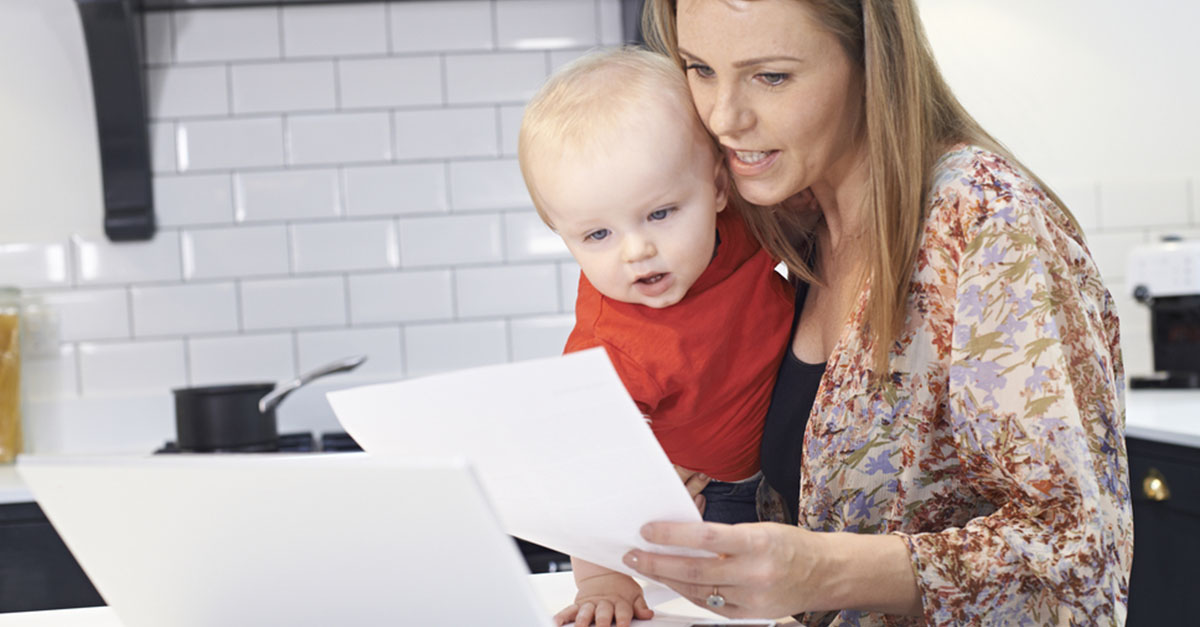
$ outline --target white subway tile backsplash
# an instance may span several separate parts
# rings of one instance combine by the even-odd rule
[[[474,161],[452,162],[450,168],[450,189],[451,205],[455,211],[465,211],[527,207],[533,207],[516,159],[504,159],[491,161]]]
[[[440,0],[389,2],[389,14],[392,52],[420,52],[474,50],[486,50],[494,47],[492,4],[489,0],[466,0],[451,2]]]
[[[501,221],[497,214],[419,218],[404,218],[399,221],[401,263],[403,267],[482,263],[495,263],[503,260],[503,244],[501,236]]]
[[[508,360],[508,347],[505,321],[481,321],[473,322],[411,325],[404,327],[404,345],[408,376],[412,377],[471,367],[502,363]]]
[[[22,359],[22,392],[25,401],[38,401],[78,397],[78,382],[75,345],[62,345],[55,354],[46,356],[27,356]]]
[[[73,241],[77,266],[78,279],[81,284],[103,284],[166,281],[178,281],[182,277],[180,261],[180,239],[177,233],[170,231],[161,231],[150,241],[112,243],[106,239],[94,240],[76,236]]]
[[[451,55],[446,56],[447,90],[449,103],[457,104],[494,103],[511,103],[527,101],[544,81],[547,75],[544,52],[514,52],[506,53]]]
[[[592,46],[598,44],[598,30],[596,16],[596,5],[594,0],[507,0],[496,3],[496,28],[499,48],[537,50]]]
[[[192,230],[182,233],[183,272],[185,280],[197,280],[278,275],[286,275],[289,270],[289,257],[287,229],[283,226],[242,226],[233,228]]]
[[[1100,270],[1105,282],[1120,282],[1125,276],[1127,271],[1128,257],[1133,248],[1145,242],[1145,235],[1141,232],[1104,232],[1090,235],[1087,243],[1093,258]]]
[[[523,261],[570,258],[570,254],[560,236],[551,230],[533,210],[523,212],[512,212],[504,214],[504,223],[507,257],[508,261]]]
[[[84,396],[107,396],[160,392],[187,385],[183,341],[179,339],[150,341],[103,343],[82,343],[78,345],[80,368],[81,389]]]
[[[158,176],[153,179],[154,207],[159,226],[185,226],[211,224],[232,224],[234,219],[232,186],[230,174],[206,174],[208,175]]]
[[[1106,182],[1100,185],[1100,223],[1104,230],[1150,226],[1188,225],[1191,220],[1189,208],[1190,192],[1188,181],[1182,178],[1157,181]]]
[[[352,216],[395,215],[421,213],[446,213],[449,208],[446,191],[445,166],[441,163],[351,167],[344,170],[346,201],[346,214]]]
[[[510,322],[510,326],[513,360],[517,361],[561,355],[567,339],[574,325],[574,316],[568,315],[515,319]]]
[[[233,283],[213,283],[207,284],[137,287],[131,289],[133,311],[134,333],[136,337],[167,336],[236,332],[238,328],[238,313],[236,287]]]
[[[176,161],[175,126],[173,122],[149,123],[149,134],[151,157],[151,167],[154,174],[171,173],[177,170]]]
[[[171,30],[171,14],[162,12],[148,12],[143,14],[144,36],[144,62],[148,64],[164,64],[171,63],[173,59],[173,36]]]
[[[438,105],[443,102],[443,85],[440,59],[435,56],[341,60],[338,65],[338,74],[341,103],[343,109],[375,107]]]
[[[372,377],[394,377],[403,375],[403,362],[401,348],[401,332],[398,325],[390,327],[301,332],[297,334],[299,370],[303,373],[335,361],[359,355],[367,355],[367,360],[349,375],[357,378]]]
[[[13,243],[15,244],[0,244],[0,285],[22,288],[64,286],[70,281],[71,277],[68,262],[68,249],[65,243],[35,244]]]
[[[283,30],[284,52],[287,57],[333,56],[371,54],[382,54],[387,52],[387,32],[386,9],[382,2],[342,5],[306,6],[287,6],[283,8]]]
[[[173,12],[176,62],[185,63],[195,62],[249,60],[278,58],[281,52],[280,39],[279,14],[277,8],[224,8],[203,10],[185,10]]]
[[[601,45],[610,46],[626,43],[622,30],[622,0],[599,0],[599,19],[600,41]],[[640,19],[640,16],[635,16],[635,19]]]
[[[518,153],[518,141],[520,128],[525,108],[525,104],[519,105],[504,105],[500,107],[501,155],[515,157]]]
[[[501,266],[457,269],[455,282],[457,306],[460,317],[490,317],[550,313],[558,311],[558,273],[554,264],[534,265]]]
[[[560,305],[563,311],[572,312],[575,310],[575,303],[577,298],[578,286],[581,274],[580,266],[572,260],[561,262],[559,266],[560,290]]]
[[[304,169],[285,171],[240,173],[234,174],[235,204],[235,219],[240,222],[273,221],[295,219],[316,219],[338,217],[342,212],[337,171],[332,169]]]
[[[233,111],[238,114],[272,112],[288,112],[318,110],[333,110],[336,106],[336,87],[334,62],[330,60],[317,61],[238,64],[231,66],[232,99]]]
[[[399,265],[399,253],[396,229],[394,221],[371,220],[298,224],[291,227],[293,268],[298,273],[333,272],[394,268]]]
[[[209,66],[151,68],[146,71],[146,83],[149,117],[154,118],[173,118],[193,116],[227,115],[229,111],[228,84],[225,65],[213,65]]]
[[[1056,187],[1055,191],[1066,205],[1068,209],[1074,216],[1086,233],[1096,232],[1100,228],[1099,213],[1099,187],[1096,182],[1069,184]]]
[[[342,277],[315,277],[306,278],[244,281],[241,286],[243,321],[243,328],[249,330],[266,330],[314,327],[345,326],[346,322],[346,298]]]
[[[28,362],[29,391],[52,405],[102,403],[152,392],[166,408],[172,386],[278,380],[348,353],[367,352],[371,360],[349,380],[368,381],[557,354],[571,325],[578,269],[559,239],[533,214],[515,159],[523,105],[553,67],[620,38],[620,0],[427,0],[314,6],[156,11],[140,17],[144,26],[154,192],[160,232],[150,242],[113,244],[103,240],[31,246],[0,245],[0,281],[35,289],[56,319],[63,344]],[[122,429],[59,421],[37,433],[38,446],[86,450],[99,432],[114,446],[132,433],[157,445],[165,435],[140,415],[123,415]],[[319,393],[300,394],[281,415],[337,428]],[[81,408],[51,414],[91,415]]]
[[[396,157],[400,159],[432,159],[483,156],[496,156],[498,152],[498,138],[495,109],[491,107],[400,111],[394,113]]]
[[[349,276],[350,316],[354,325],[366,324],[445,320],[454,316],[451,270],[431,270]]]
[[[207,338],[193,338],[188,340],[188,352],[191,381],[192,386],[253,382],[275,382],[296,377],[294,342],[291,333],[279,333]]]
[[[298,115],[289,117],[287,134],[288,163],[295,165],[349,163],[387,161],[392,158],[391,133],[388,114],[383,112],[351,113]]]
[[[284,165],[283,152],[284,140],[282,119],[273,117],[239,119],[183,121],[176,123],[175,142],[179,171],[248,168]]]
[[[38,296],[58,318],[60,341],[73,342],[83,340],[126,339],[130,337],[129,293],[123,288],[112,289],[79,289],[68,291],[43,292]]]

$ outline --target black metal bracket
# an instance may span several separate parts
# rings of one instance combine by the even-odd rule
[[[76,0],[82,23],[89,61],[99,140],[105,212],[103,229],[111,241],[151,240],[156,230],[152,185],[145,91],[141,60],[138,22],[129,0]]]

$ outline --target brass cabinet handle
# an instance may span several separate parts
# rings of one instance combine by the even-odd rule
[[[1167,501],[1170,497],[1170,491],[1165,478],[1158,469],[1151,467],[1148,472],[1142,483],[1143,494],[1149,499],[1155,501]]]

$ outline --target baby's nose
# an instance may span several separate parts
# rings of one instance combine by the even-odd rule
[[[623,240],[622,252],[623,260],[627,263],[631,263],[644,260],[652,257],[656,254],[656,250],[651,239],[635,236],[628,236]]]

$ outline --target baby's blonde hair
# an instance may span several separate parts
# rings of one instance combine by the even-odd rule
[[[550,155],[557,159],[569,154],[589,154],[606,149],[605,139],[627,124],[629,119],[649,107],[670,106],[678,108],[682,122],[702,129],[691,98],[686,76],[671,57],[641,48],[629,46],[590,52],[568,63],[553,74],[534,96],[525,109],[518,141],[518,156],[525,183],[539,216],[553,228],[537,191],[532,170],[534,157]]]

